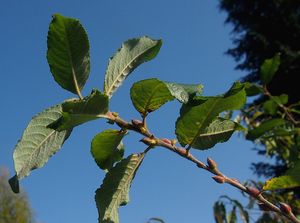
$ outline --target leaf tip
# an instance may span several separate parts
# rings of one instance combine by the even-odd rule
[[[20,192],[19,181],[17,175],[13,176],[13,177],[8,180],[10,181],[8,181],[11,188],[14,193],[18,193]]]

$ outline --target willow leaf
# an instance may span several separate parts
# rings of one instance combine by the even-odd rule
[[[275,74],[279,68],[281,62],[280,59],[280,54],[276,54],[273,58],[267,59],[265,60],[261,66],[260,71],[260,77],[263,84],[268,84],[272,79]]]
[[[106,175],[102,185],[96,192],[95,198],[99,214],[99,223],[119,223],[119,217],[118,210],[119,206],[126,205],[129,201],[129,191],[131,184],[136,172],[143,160],[145,154],[133,154],[128,157],[115,165]]]
[[[263,190],[274,190],[291,188],[298,187],[300,186],[300,161],[298,161],[294,166],[294,167],[290,169],[282,176],[273,178],[267,181],[263,187]]]
[[[178,99],[181,103],[187,103],[194,95],[202,93],[202,85],[178,84],[177,83],[165,82],[155,78],[147,79],[134,83],[131,88],[130,93],[131,99],[136,110],[140,112],[144,117],[148,113],[153,112],[167,102],[174,99],[174,98]]]
[[[65,101],[62,105],[62,116],[57,120],[49,125],[49,127],[59,131],[69,129],[86,122],[100,118],[105,118],[108,111],[108,97],[97,90],[93,90],[90,95],[82,99],[73,99]]]
[[[198,148],[201,149],[207,149],[212,147],[217,143],[224,142],[228,141],[231,136],[234,132],[235,131],[243,130],[243,127],[237,123],[233,121],[226,119],[220,118],[218,118],[212,122],[208,127],[201,132],[199,134],[194,141],[193,145]]]
[[[171,94],[179,101],[183,103],[188,103],[188,102],[193,96],[197,94],[201,94],[203,89],[203,85],[199,84],[181,84],[168,82],[164,82],[168,88]]]
[[[222,201],[219,201],[215,202],[215,203],[213,207],[214,217],[216,223],[227,223],[226,214],[226,210],[225,206]]]
[[[47,46],[48,44],[47,58],[50,68],[56,82],[63,88],[71,92],[81,96],[80,90],[82,89],[88,78],[90,70],[89,41],[86,32],[78,20],[71,18],[65,17],[59,14],[55,14],[51,23],[50,23],[48,35]]]
[[[246,100],[246,94],[243,85],[239,83],[235,83],[227,93],[223,95],[214,97],[195,97],[191,103],[185,104],[183,105],[180,113],[180,117],[177,119],[176,126],[176,134],[179,141],[182,146],[188,145],[194,148],[198,149],[202,149],[202,145],[199,142],[198,138],[201,134],[205,134],[206,130],[211,123],[218,117],[221,112],[228,110],[233,110],[241,108],[245,104]]]
[[[15,148],[13,156],[15,169],[16,173],[16,177],[12,178],[10,182],[12,186],[13,184],[17,189],[17,181],[30,174],[31,171],[35,169],[40,168],[45,164],[52,155],[58,151],[71,132],[71,130],[68,130],[59,132],[53,129],[47,128],[48,125],[61,117],[61,105],[57,105],[47,109],[33,117],[24,132],[21,138]]]
[[[246,136],[247,139],[250,140],[254,140],[262,136],[266,133],[270,131],[272,131],[277,127],[282,126],[287,123],[285,121],[285,120],[280,118],[276,118],[274,119],[267,120],[263,122],[259,125],[259,126],[255,128],[250,130]]]
[[[162,40],[154,40],[148,37],[144,36],[145,37],[130,39],[123,43],[123,45],[109,61],[108,67],[106,71],[105,77],[104,90],[105,94],[111,97],[116,90],[123,82],[133,70],[143,63],[153,59],[158,53],[162,44]]]
[[[111,169],[115,162],[116,162],[122,159],[124,152],[124,147],[122,142],[121,141],[123,137],[124,137],[126,133],[121,131],[108,129],[96,135],[93,139],[91,145],[91,151],[92,155],[96,162],[99,167],[104,170],[109,169]]]

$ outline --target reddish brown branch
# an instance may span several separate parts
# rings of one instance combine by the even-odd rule
[[[255,188],[247,187],[242,184],[237,180],[233,178],[228,177],[219,170],[216,162],[209,158],[207,160],[207,165],[202,162],[195,157],[186,149],[181,147],[177,147],[171,140],[163,138],[158,138],[153,135],[148,129],[145,124],[145,120],[141,121],[137,120],[133,120],[131,123],[126,121],[122,119],[117,115],[113,115],[109,111],[108,116],[109,121],[114,122],[120,127],[124,129],[132,130],[139,133],[146,137],[140,140],[148,146],[147,151],[151,148],[156,146],[160,146],[169,150],[192,162],[196,164],[197,167],[208,171],[214,175],[212,178],[218,183],[226,183],[246,193],[250,196],[254,198],[258,201],[259,206],[261,206],[266,210],[275,212],[287,218],[294,223],[300,223],[300,220],[293,214],[291,209],[289,205],[282,203],[281,202],[279,207],[269,201],[263,196],[262,192]]]

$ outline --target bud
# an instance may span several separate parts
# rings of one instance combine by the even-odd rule
[[[217,175],[212,177],[212,178],[218,183],[222,184],[226,182],[226,179],[222,176]]]
[[[284,213],[290,215],[292,213],[292,209],[291,208],[288,204],[282,202],[278,203],[280,204],[280,210]]]
[[[218,167],[217,166],[216,162],[212,159],[208,157],[207,160],[208,167],[212,170],[214,170]]]
[[[173,145],[171,140],[170,140],[166,138],[162,138],[161,141],[165,142],[165,143]]]
[[[258,205],[260,209],[260,210],[265,211],[270,211],[270,208],[264,203],[258,203]]]
[[[173,146],[176,145],[177,141],[176,139],[172,139],[171,142],[171,143]]]
[[[140,140],[140,141],[144,143],[149,146],[153,146],[157,144],[157,141],[154,139],[148,138],[150,137],[146,137]]]
[[[139,127],[143,126],[143,124],[141,120],[140,120],[135,119],[131,120],[132,124],[137,127]]]
[[[261,191],[256,188],[252,187],[246,187],[247,191],[250,195],[254,197],[258,197],[261,193]]]
[[[118,117],[120,115],[116,112],[111,112],[111,113],[114,117]]]

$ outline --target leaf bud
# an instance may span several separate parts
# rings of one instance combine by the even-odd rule
[[[226,182],[226,179],[222,176],[217,175],[212,177],[212,178],[218,183],[222,184]]]
[[[290,215],[292,213],[292,209],[291,209],[290,205],[289,205],[285,203],[281,202],[279,203],[280,205],[280,210],[284,213]]]
[[[170,140],[166,138],[162,138],[161,141],[165,142],[165,143],[173,145],[171,140]]]
[[[254,197],[258,197],[261,193],[261,191],[256,188],[252,187],[246,187],[247,191],[250,195]]]
[[[137,127],[139,127],[143,126],[143,124],[141,120],[140,120],[135,119],[131,120],[132,124]]]
[[[214,170],[218,167],[217,166],[216,162],[212,159],[208,157],[207,160],[208,167],[212,170]]]
[[[176,145],[177,141],[177,139],[173,139],[172,138],[171,143],[173,146]]]
[[[120,115],[116,112],[111,112],[111,113],[114,117],[118,117]]]
[[[147,137],[144,138],[140,140],[140,141],[144,143],[149,146],[153,146],[157,144],[157,141],[154,139]]]

